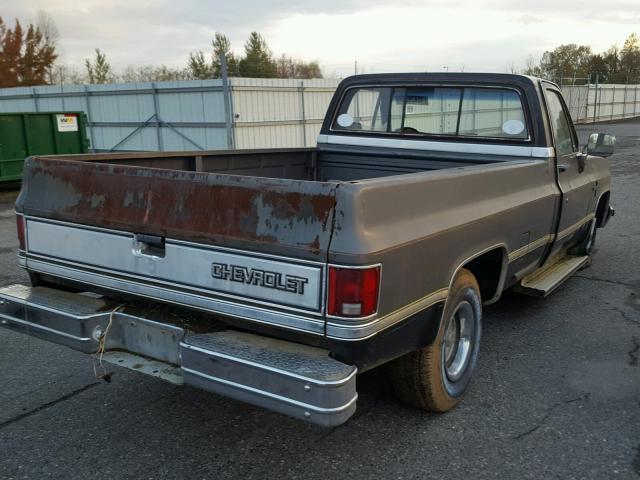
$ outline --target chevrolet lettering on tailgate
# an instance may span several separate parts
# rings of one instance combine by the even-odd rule
[[[284,275],[280,273],[235,265],[231,265],[222,263],[212,263],[212,277],[218,279],[236,282],[295,293],[303,295],[305,285],[310,281],[306,278],[291,275]]]

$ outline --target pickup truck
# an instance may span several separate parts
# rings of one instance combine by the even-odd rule
[[[6,327],[91,354],[96,362],[123,366],[178,384],[193,386],[325,426],[343,424],[356,410],[356,374],[386,363],[398,398],[420,408],[443,413],[457,405],[468,387],[478,359],[483,306],[497,301],[506,289],[544,297],[590,261],[597,230],[611,218],[609,169],[605,158],[613,152],[615,137],[594,133],[582,149],[559,87],[545,80],[512,74],[424,73],[353,76],[344,80],[334,93],[315,148],[166,153],[150,152],[27,157],[23,185],[16,204],[20,264],[30,275],[32,285],[13,285],[0,289],[0,322]]]

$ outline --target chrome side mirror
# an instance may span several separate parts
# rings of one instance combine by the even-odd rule
[[[612,135],[601,133],[594,133],[589,136],[588,143],[586,147],[586,153],[592,155],[607,157],[611,156],[614,152],[616,137]]]

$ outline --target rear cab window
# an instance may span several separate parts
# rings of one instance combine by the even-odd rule
[[[409,87],[364,87],[350,88],[343,97],[332,126],[333,131],[423,136],[435,136],[525,141],[530,139],[530,133],[528,128],[521,94],[514,89],[486,87],[431,86]]]

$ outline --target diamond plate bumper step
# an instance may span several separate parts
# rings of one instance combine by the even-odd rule
[[[262,336],[230,330],[197,334],[186,331],[181,327],[113,310],[114,306],[99,298],[42,287],[12,286],[0,288],[0,326],[89,353],[97,352],[100,337],[111,321],[105,343],[105,361],[178,384],[189,385],[324,426],[334,426],[344,423],[356,410],[356,367],[344,364],[331,358],[326,350]]]

